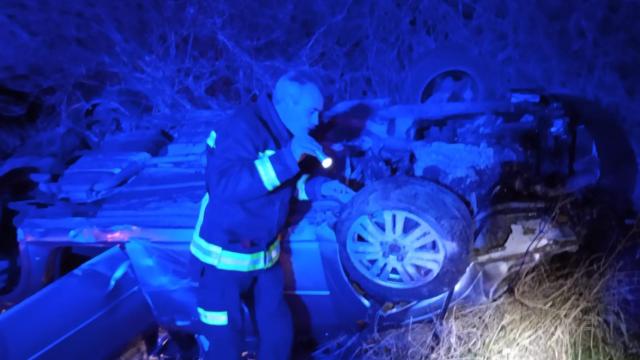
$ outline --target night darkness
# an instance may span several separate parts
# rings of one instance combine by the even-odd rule
[[[284,1],[266,0],[206,1],[4,0],[0,8],[0,359],[179,359],[222,358],[222,343],[238,343],[237,359],[285,358],[318,359],[633,359],[640,357],[640,60],[640,1],[631,0],[566,0]],[[306,137],[290,124],[307,117],[320,124]],[[226,292],[217,289],[238,288],[241,301],[229,311]],[[282,75],[294,74],[287,86],[283,102],[276,86]],[[265,299],[279,299],[284,286],[285,316]],[[241,329],[236,339],[218,331],[224,327]],[[322,92],[323,103],[315,104],[308,86]],[[291,345],[277,345],[292,331]],[[263,312],[275,314],[267,327]]]

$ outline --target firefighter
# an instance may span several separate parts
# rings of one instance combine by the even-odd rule
[[[339,181],[321,177],[310,178],[305,174],[300,174],[299,161],[308,156],[326,160],[322,146],[308,134],[317,125],[324,103],[321,87],[313,73],[307,70],[298,70],[287,73],[278,80],[271,96],[260,96],[255,107],[242,108],[212,131],[207,141],[206,188],[190,250],[202,265],[199,277],[197,305],[201,328],[197,337],[204,359],[239,359],[243,341],[241,307],[241,294],[251,291],[254,297],[255,311],[259,337],[258,360],[289,358],[292,345],[292,318],[283,294],[284,277],[282,269],[278,262],[281,246],[278,235],[284,226],[291,198],[296,194],[299,200],[311,200],[323,197],[347,201],[354,192]]]

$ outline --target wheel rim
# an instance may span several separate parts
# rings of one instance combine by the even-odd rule
[[[360,272],[370,280],[387,287],[400,288],[414,288],[430,282],[440,271],[444,262],[445,252],[441,236],[432,226],[411,212],[403,210],[384,210],[371,214],[367,214],[360,217],[351,225],[346,244],[346,250],[351,261]]]

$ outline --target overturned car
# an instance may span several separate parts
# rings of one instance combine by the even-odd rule
[[[471,67],[445,66],[412,78],[413,98],[405,98],[400,106],[386,100],[346,101],[325,112],[326,125],[316,134],[336,161],[332,174],[358,192],[346,205],[327,200],[297,206],[284,239],[281,257],[286,279],[285,291],[293,312],[298,336],[323,344],[341,334],[372,327],[391,326],[441,315],[451,304],[464,301],[472,304],[490,301],[504,293],[519,274],[550,255],[578,249],[577,221],[583,221],[587,215],[576,217],[574,195],[595,186],[608,176],[600,161],[602,149],[596,135],[599,126],[572,98],[533,91],[512,91],[508,100],[495,100]],[[191,331],[196,321],[192,282],[188,272],[189,246],[204,185],[201,153],[210,123],[204,121],[195,126],[192,121],[188,127],[109,136],[98,149],[85,154],[58,177],[36,176],[39,197],[10,203],[15,215],[17,254],[0,300],[12,305],[30,296],[43,302],[68,280],[99,273],[107,286],[58,293],[57,297],[96,293],[86,301],[100,301],[102,305],[77,304],[105,315],[100,306],[115,306],[96,295],[118,290],[119,282],[147,301],[125,311],[145,314],[140,331],[158,327]],[[60,342],[50,333],[45,341],[26,344],[6,358],[60,351],[60,347],[73,346],[71,341]],[[92,323],[131,321],[136,318],[99,316],[84,310],[74,325],[74,335],[98,330]],[[18,321],[38,300],[16,305],[0,317],[0,322]],[[247,310],[247,328],[252,329],[251,313]],[[75,268],[68,264],[81,264],[90,257],[94,260]],[[105,348],[104,356],[120,350]],[[96,354],[86,343],[87,353]]]

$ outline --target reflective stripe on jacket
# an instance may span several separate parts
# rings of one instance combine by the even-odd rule
[[[200,210],[196,226],[190,246],[191,253],[202,262],[213,266],[221,270],[240,271],[254,271],[268,268],[274,265],[278,260],[280,253],[280,242],[278,238],[268,247],[266,251],[260,251],[252,253],[247,253],[235,252],[224,249],[220,246],[209,243],[199,236],[199,230],[202,223],[204,211],[209,201],[209,195],[206,193],[201,202]]]

